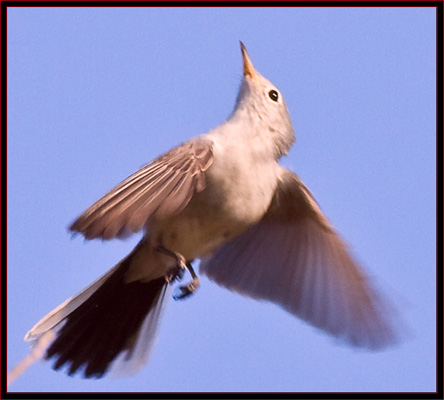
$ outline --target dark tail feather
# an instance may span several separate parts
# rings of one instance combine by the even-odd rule
[[[62,327],[58,331],[55,340],[51,343],[46,351],[45,359],[55,359],[54,367],[56,370],[67,364],[69,365],[68,374],[72,375],[82,368],[86,378],[92,377],[99,378],[109,371],[111,364],[121,353],[128,351],[127,356],[132,358],[134,348],[137,342],[144,321],[151,312],[157,313],[168,283],[163,277],[146,282],[137,282],[125,283],[124,277],[131,260],[131,256],[123,260],[115,270],[95,292],[85,301],[64,318]],[[150,327],[151,335],[155,331],[155,327]]]

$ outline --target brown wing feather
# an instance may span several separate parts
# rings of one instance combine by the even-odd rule
[[[323,214],[308,190],[294,173],[284,171],[274,198],[267,213],[261,221],[230,242],[221,247],[212,257],[201,264],[201,271],[217,283],[241,294],[254,298],[268,300],[278,304],[291,313],[352,345],[374,349],[382,348],[391,344],[397,340],[396,320],[391,308],[374,287],[350,253],[347,247]]]
[[[180,211],[187,205],[194,193],[205,189],[205,172],[210,166],[213,159],[212,142],[199,137],[173,149],[145,166],[118,185],[89,208],[69,227],[71,231],[82,233],[87,240],[96,238],[109,239],[116,237],[125,237],[143,228],[150,217],[163,218]]]

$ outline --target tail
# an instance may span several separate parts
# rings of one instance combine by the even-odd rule
[[[44,359],[55,359],[53,368],[57,370],[68,364],[68,374],[71,375],[82,369],[86,378],[100,378],[111,369],[119,368],[126,373],[134,373],[145,364],[158,326],[168,284],[163,276],[149,281],[134,281],[129,283],[125,281],[125,276],[139,247],[138,245],[135,250],[106,274],[80,293],[64,302],[41,320],[27,333],[25,340],[34,341],[37,346],[51,334],[55,337],[46,348]]]

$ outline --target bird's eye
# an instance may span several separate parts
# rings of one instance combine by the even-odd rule
[[[278,101],[279,97],[279,95],[277,91],[275,90],[270,90],[268,93],[269,96],[271,100],[272,100],[276,102]]]

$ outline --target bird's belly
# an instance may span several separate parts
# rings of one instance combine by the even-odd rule
[[[195,194],[187,207],[178,214],[162,221],[157,221],[148,226],[147,234],[156,244],[181,254],[188,260],[211,255],[217,248],[241,233],[247,228],[260,220],[267,210],[272,198],[277,183],[275,179],[276,175],[273,171],[257,171],[258,177],[254,173],[246,176],[232,174],[226,170],[224,177],[209,175],[206,189],[200,193]]]

